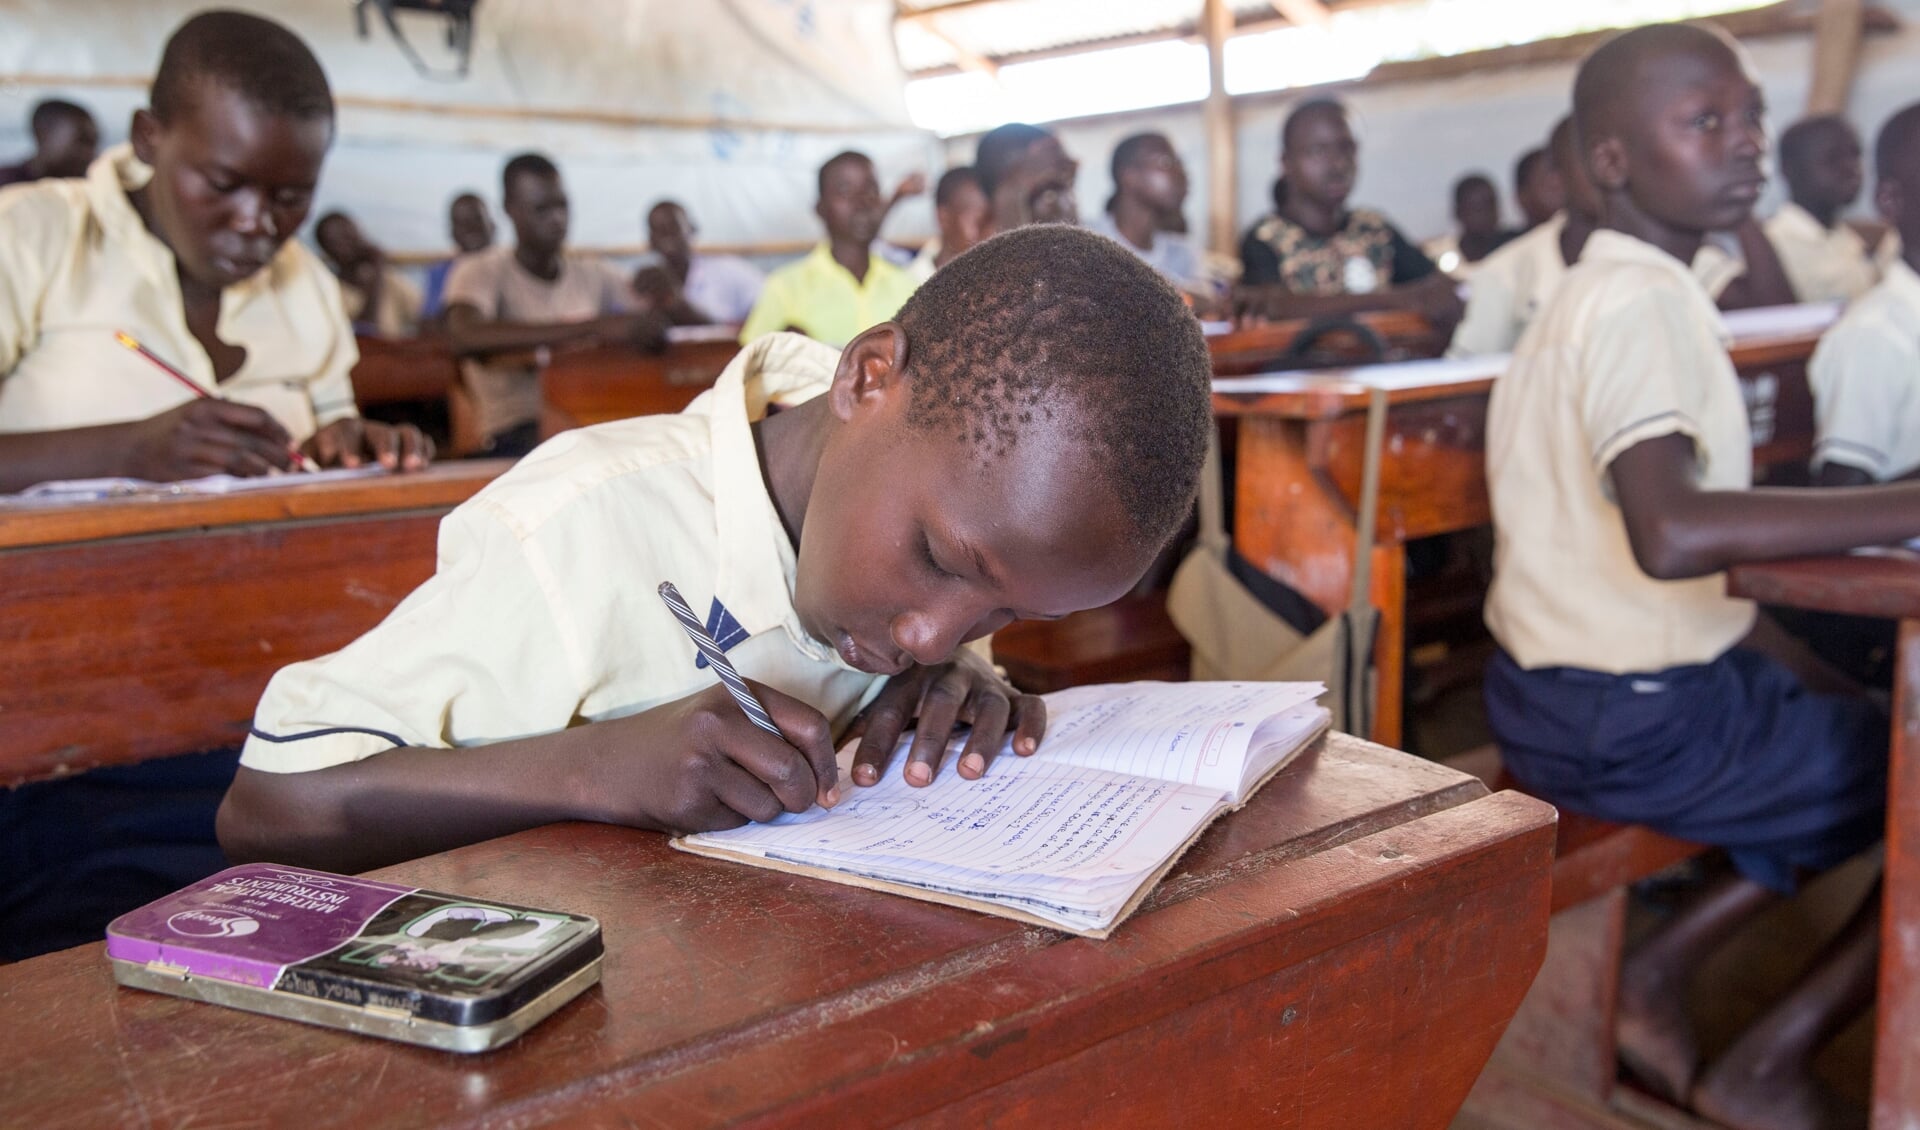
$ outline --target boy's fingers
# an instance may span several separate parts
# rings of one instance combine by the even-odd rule
[[[784,749],[790,754],[797,754],[799,766],[788,765],[793,778],[790,784],[775,790],[794,812],[804,811],[816,802],[829,807],[838,801],[838,773],[830,726],[824,715],[811,706],[764,685],[748,680],[750,686],[786,739]],[[748,721],[749,726],[764,737],[772,738]],[[778,784],[762,776],[771,785]]]
[[[1011,702],[997,687],[983,687],[975,693],[972,709],[972,730],[963,750],[957,768],[962,778],[977,779],[984,775],[1003,743],[1011,710]]]
[[[877,784],[884,774],[901,734],[905,732],[924,688],[924,671],[916,668],[890,680],[856,722],[860,741],[855,757],[852,772],[854,783],[863,787]]]
[[[1023,694],[1016,696],[1011,705],[1013,713],[1014,728],[1013,749],[1019,756],[1030,756],[1037,751],[1045,735],[1047,724],[1046,702],[1040,696]]]
[[[726,811],[712,814],[716,821],[710,830],[733,825],[719,823],[729,814],[736,814],[745,820],[762,823],[771,821],[790,809],[763,779],[739,765],[722,761],[715,768],[712,780],[712,795]]]
[[[424,468],[430,463],[435,453],[432,441],[423,433],[411,425],[396,429],[399,440],[399,456],[401,469],[415,470]]]
[[[966,670],[950,667],[941,673],[922,699],[914,737],[904,771],[907,783],[918,787],[930,784],[935,777],[961,710],[969,698],[971,679]]]
[[[284,445],[291,442],[291,436],[270,414],[256,406],[218,399],[208,399],[199,402],[207,406],[204,410],[215,420],[229,429],[252,434],[276,445]]]
[[[370,425],[365,428],[363,443],[368,453],[383,466],[389,469],[399,469],[401,462],[401,429],[393,426],[378,426]]]

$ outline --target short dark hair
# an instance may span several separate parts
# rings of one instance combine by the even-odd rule
[[[511,192],[511,186],[516,177],[527,175],[558,179],[559,171],[554,163],[547,157],[537,152],[522,152],[510,158],[503,167],[502,178],[503,197]]]
[[[1804,118],[1788,126],[1779,136],[1777,150],[1782,171],[1792,180],[1794,175],[1811,160],[1813,145],[1821,134],[1830,130],[1841,130],[1851,135],[1855,133],[1853,126],[1842,116],[1835,113]]]
[[[1295,106],[1287,115],[1282,125],[1281,138],[1283,151],[1291,141],[1298,127],[1309,117],[1324,114],[1335,114],[1344,119],[1349,114],[1345,104],[1334,98],[1322,97],[1307,100]]]
[[[1149,131],[1129,135],[1117,144],[1111,156],[1110,172],[1116,183],[1125,170],[1141,162],[1147,150],[1156,143],[1171,148],[1171,142],[1164,133]]]
[[[1605,42],[1582,62],[1574,82],[1574,116],[1580,142],[1583,148],[1622,129],[1635,84],[1645,67],[1674,56],[1705,51],[1722,51],[1738,57],[1739,48],[1725,32],[1714,25],[1690,23],[1665,23],[1644,25],[1622,33]]]
[[[1876,138],[1874,152],[1877,176],[1899,181],[1902,166],[1910,165],[1920,153],[1920,102],[1915,102],[1899,110],[1883,124]]]
[[[825,195],[827,178],[831,170],[841,164],[857,161],[872,165],[872,159],[864,153],[854,150],[844,150],[834,155],[821,164],[817,171],[817,191],[821,196]]]
[[[978,145],[974,165],[983,191],[991,199],[1000,181],[1018,158],[1036,142],[1051,136],[1049,131],[1028,123],[1006,123],[983,135]]]
[[[1546,147],[1536,147],[1525,152],[1517,160],[1514,167],[1514,184],[1517,192],[1524,192],[1527,185],[1547,165],[1550,155]]]
[[[32,109],[30,119],[30,130],[37,139],[63,120],[79,120],[92,121],[92,115],[87,109],[73,102],[61,99],[46,99],[37,103]]]
[[[1468,192],[1476,188],[1482,188],[1497,195],[1498,191],[1491,178],[1484,173],[1472,173],[1461,177],[1454,184],[1452,194],[1456,208]]]
[[[980,184],[976,170],[971,166],[957,166],[947,170],[940,178],[935,187],[934,200],[936,207],[944,207],[951,203],[954,196],[966,186],[970,184],[977,188]]]
[[[909,425],[949,431],[992,457],[1005,456],[1034,417],[1069,413],[1097,458],[1097,476],[1132,519],[1136,544],[1157,547],[1171,539],[1191,511],[1212,422],[1210,399],[1211,363],[1201,327],[1178,294],[1157,272],[1110,239],[1067,225],[1034,225],[997,235],[948,262],[910,298],[895,317],[908,339]]]
[[[230,10],[214,10],[198,13],[182,24],[167,41],[149,95],[150,110],[163,121],[172,121],[188,107],[196,85],[208,82],[234,91],[261,109],[301,119],[333,118],[335,106],[327,78],[316,57],[299,36],[278,22],[248,13]]]

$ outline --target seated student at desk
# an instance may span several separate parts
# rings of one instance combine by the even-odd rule
[[[1166,229],[1170,218],[1178,216],[1188,190],[1187,170],[1165,134],[1150,132],[1131,135],[1115,146],[1110,163],[1115,189],[1104,210],[1085,226],[1116,241],[1147,262],[1183,292],[1210,306],[1218,303],[1218,296],[1206,273],[1203,257],[1190,239]]]
[[[30,115],[30,131],[35,147],[34,153],[21,163],[0,167],[0,187],[48,178],[75,178],[84,176],[97,155],[99,136],[97,124],[86,108],[65,100],[49,99],[36,104]]]
[[[643,308],[623,272],[605,261],[564,249],[570,219],[569,202],[558,169],[545,156],[525,152],[510,159],[503,169],[503,205],[516,233],[516,246],[494,248],[458,259],[447,282],[447,333],[452,350],[462,358],[462,380],[475,408],[482,455],[516,457],[530,452],[539,440],[539,376],[544,350],[569,343],[624,342],[652,351],[665,344],[666,317]]]
[[[1737,1130],[1831,1125],[1810,1066],[1814,1052],[1873,998],[1877,900],[1852,922],[1790,994],[1774,1005],[1704,1072],[1684,1001],[1694,973],[1740,923],[1808,876],[1865,851],[1881,836],[1887,785],[1887,721],[1869,699],[1813,693],[1785,663],[1742,643],[1760,642],[1753,604],[1726,596],[1723,570],[1738,562],[1834,552],[1920,534],[1920,485],[1817,491],[1752,488],[1750,423],[1714,304],[1688,265],[1708,231],[1740,226],[1764,182],[1766,135],[1761,95],[1741,49],[1722,33],[1692,25],[1652,25],[1622,34],[1597,50],[1579,69],[1574,105],[1587,168],[1604,197],[1606,222],[1522,340],[1488,407],[1486,469],[1496,533],[1496,569],[1485,618],[1500,648],[1485,674],[1488,718],[1506,766],[1529,791],[1573,811],[1727,849],[1737,870],[1667,921],[1628,960],[1620,978],[1619,1043],[1625,1067],[1654,1092]]]
[[[940,267],[982,240],[990,220],[987,200],[976,172],[971,166],[956,166],[942,175],[935,187],[935,211],[938,234],[924,246],[906,269],[917,286],[923,284]]]
[[[1109,240],[1063,225],[1037,225],[991,239],[939,271],[890,321],[860,334],[844,351],[790,334],[759,338],[686,413],[638,418],[565,433],[442,523],[440,571],[371,633],[336,654],[285,668],[270,683],[219,824],[230,853],[355,871],[558,820],[585,819],[663,830],[713,830],[829,804],[881,779],[897,737],[919,716],[903,777],[922,786],[944,770],[979,779],[1008,735],[1021,756],[1040,747],[1045,704],[1015,691],[965,645],[1022,618],[1053,618],[1108,603],[1129,591],[1190,513],[1211,426],[1210,361],[1200,327],[1165,280]],[[760,696],[782,737],[760,730],[727,694],[654,590],[674,581]],[[851,723],[863,727],[850,786],[836,775],[833,744]],[[972,733],[950,770],[940,766],[955,720],[971,721]]]
[[[1778,143],[1780,164],[1791,197],[1762,227],[1778,256],[1798,301],[1810,303],[1854,300],[1872,288],[1880,277],[1871,248],[1842,216],[1858,197],[1864,182],[1861,140],[1851,124],[1836,114],[1800,120],[1783,132]]]
[[[298,451],[326,465],[354,465],[373,459],[400,469],[424,466],[433,451],[418,430],[360,420],[349,376],[358,354],[335,280],[293,236],[305,217],[334,129],[333,104],[324,74],[304,44],[278,24],[229,12],[190,19],[168,43],[146,108],[133,114],[131,144],[114,147],[95,161],[84,180],[46,180],[0,192],[0,492],[51,480],[117,476],[169,481],[220,473],[258,475],[294,466]],[[265,37],[259,63],[236,47],[251,30]],[[117,341],[116,332],[129,334],[178,375]]]
[[[1452,196],[1457,231],[1423,245],[1422,250],[1443,272],[1457,279],[1469,278],[1478,264],[1521,233],[1501,228],[1499,192],[1491,179],[1484,174],[1474,173],[1461,178],[1454,186]]]
[[[439,321],[445,314],[445,288],[447,279],[459,256],[476,254],[491,248],[495,234],[495,226],[485,201],[475,193],[467,192],[454,197],[449,206],[449,235],[458,252],[454,257],[438,261],[428,268],[425,275],[422,298],[421,318],[428,321]]]
[[[649,296],[678,324],[741,324],[747,319],[765,284],[765,274],[741,257],[696,253],[692,241],[698,230],[685,208],[675,201],[663,200],[650,207],[645,220],[650,251],[636,266],[634,283],[636,291]]]
[[[1523,216],[1522,232],[1530,231],[1549,221],[1566,207],[1567,191],[1559,169],[1545,147],[1527,150],[1516,162],[1514,169],[1514,191]]]
[[[368,240],[348,214],[336,210],[326,213],[315,223],[315,240],[340,283],[345,310],[356,331],[389,338],[417,336],[423,316],[422,292],[407,277],[387,262],[384,250]]]
[[[892,317],[915,290],[915,281],[906,271],[872,252],[886,207],[871,160],[863,154],[847,150],[830,158],[818,169],[818,200],[815,210],[826,229],[827,238],[802,259],[773,271],[740,332],[740,342],[747,345],[766,333],[793,329],[829,345],[844,345],[862,331]]]
[[[289,437],[322,461],[341,463],[377,457],[406,468],[424,465],[432,449],[413,429],[364,424],[355,416],[347,374],[356,354],[335,284],[314,256],[294,240],[334,129],[327,79],[307,46],[282,25],[251,15],[223,10],[194,16],[169,38],[153,81],[149,106],[133,115],[132,144],[99,157],[84,181],[47,181],[0,191],[0,428],[0,482],[11,489],[49,479],[129,474],[169,480],[222,471],[253,475],[290,464]],[[213,837],[213,814],[234,770],[238,750],[189,753],[0,791],[0,960],[99,939],[110,918],[226,866]],[[181,366],[198,385],[253,403],[198,398],[113,339],[119,326]],[[209,604],[209,617],[232,612]]]
[[[1244,269],[1238,301],[1248,312],[1275,319],[1337,316],[1383,309],[1411,309],[1446,329],[1458,321],[1462,307],[1453,282],[1379,212],[1346,207],[1358,173],[1358,147],[1344,105],[1331,99],[1313,99],[1293,109],[1282,126],[1281,180],[1275,186],[1275,210],[1245,233],[1240,252]]]
[[[983,135],[977,147],[974,168],[989,204],[989,222],[985,234],[1007,231],[1033,223],[1079,223],[1075,182],[1079,164],[1067,154],[1057,136],[1043,128],[1018,122],[1001,125]]]

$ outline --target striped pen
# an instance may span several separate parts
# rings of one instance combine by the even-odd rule
[[[184,386],[198,397],[206,399],[222,399],[193,381],[177,368],[160,357],[136,339],[123,331],[115,331],[114,337],[119,344],[147,360],[157,368]],[[316,463],[295,446],[290,445],[287,449],[297,468],[309,472],[315,472],[320,469]]]
[[[752,722],[783,741],[787,740],[718,644],[709,634],[672,582],[661,582],[657,592],[715,672],[727,690]]]

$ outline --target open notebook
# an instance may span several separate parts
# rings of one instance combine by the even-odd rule
[[[1050,726],[1039,753],[1024,759],[1004,749],[983,779],[969,782],[953,771],[958,740],[932,786],[913,788],[900,775],[911,736],[903,739],[881,783],[868,788],[845,786],[842,804],[727,831],[696,834],[672,841],[681,850],[961,906],[1098,938],[1106,938],[1216,816],[1241,806],[1269,777],[1327,727],[1329,713],[1315,701],[1325,690],[1319,683],[1139,683],[1074,688],[1045,696]],[[840,755],[841,781],[850,781],[851,743]]]

